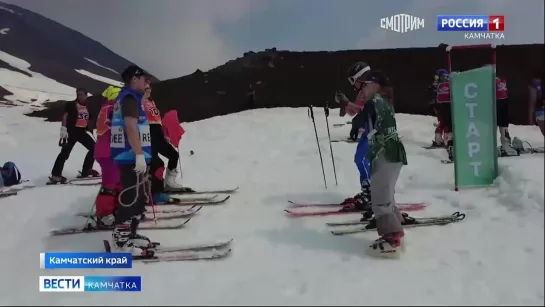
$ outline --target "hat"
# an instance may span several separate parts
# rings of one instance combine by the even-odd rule
[[[111,86],[110,85],[107,89],[106,88],[102,94],[102,96],[108,100],[114,100],[118,95],[121,89],[117,87]]]
[[[383,72],[376,70],[364,74],[362,78],[364,82],[373,82],[378,84],[381,86],[389,86],[389,79]]]
[[[141,68],[135,65],[130,65],[122,72],[121,76],[123,81],[126,83],[133,77],[147,76],[150,77],[152,76],[147,72]]]

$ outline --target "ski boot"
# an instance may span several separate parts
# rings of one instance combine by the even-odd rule
[[[97,171],[93,169],[90,169],[86,170],[82,170],[76,178],[97,178],[101,177],[100,173]]]
[[[183,192],[185,188],[183,186],[181,183],[177,182],[179,171],[178,169],[170,170],[167,169],[165,175],[165,190],[169,191],[182,192]]]
[[[370,185],[368,181],[364,181],[361,185],[362,191],[356,195],[352,198],[348,198],[340,204],[344,207],[342,207],[341,211],[350,212],[366,212],[371,210],[371,200]]]
[[[397,232],[383,235],[378,239],[371,245],[369,247],[369,251],[372,255],[380,257],[384,257],[388,258],[399,257],[401,252],[403,252],[404,248],[404,241],[403,243],[404,231],[399,231],[401,232]]]
[[[435,138],[436,139],[432,140],[432,144],[431,144],[430,148],[439,148],[444,147],[444,142],[442,136],[442,134],[438,133],[435,134]]]
[[[166,204],[171,203],[171,199],[169,195],[170,194],[162,193],[156,193],[152,195],[152,200],[154,204]]]
[[[448,158],[450,161],[454,161],[454,151],[453,140],[449,140],[447,143],[447,148]]]
[[[112,233],[112,238],[117,252],[122,252],[131,253],[133,257],[146,258],[151,258],[154,256],[155,252],[154,246],[148,238],[142,235],[136,233],[136,228],[139,222],[138,218],[133,218],[121,224],[116,225]]]
[[[511,143],[511,147],[515,150],[516,150],[518,154],[521,154],[527,152],[532,152],[532,149],[527,150],[525,149],[524,148],[523,142],[518,137],[514,137]]]
[[[115,217],[114,213],[118,203],[117,196],[118,198],[118,193],[117,189],[101,186],[101,187],[95,201],[96,211],[96,222],[98,227],[112,228],[115,224]]]
[[[403,218],[402,225],[411,225],[416,224],[416,220],[415,218],[408,215],[408,213],[403,213],[405,212],[401,213]]]
[[[500,132],[500,141],[501,145],[500,150],[500,156],[504,157],[507,156],[517,156],[521,154],[511,146],[511,138],[508,131],[506,127],[501,127],[499,128]]]
[[[66,177],[62,176],[51,176],[50,178],[49,176],[49,180],[46,184],[48,185],[63,184],[64,184],[68,183],[68,179]]]

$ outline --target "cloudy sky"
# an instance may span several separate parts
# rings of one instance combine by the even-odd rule
[[[414,47],[430,47],[444,43],[455,45],[487,43],[484,41],[469,41],[464,39],[463,33],[436,31],[436,15],[441,14],[464,14],[505,15],[505,40],[495,44],[544,43],[544,0],[304,0],[73,0],[2,0],[42,14],[99,41],[115,52],[147,69],[161,79],[168,79],[191,73],[196,69],[207,70],[237,57],[250,50],[256,51],[273,47],[286,50],[304,51]],[[400,13],[406,13],[426,19],[424,29],[403,34],[393,32],[380,28],[380,18]]]

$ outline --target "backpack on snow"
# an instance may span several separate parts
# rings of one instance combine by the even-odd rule
[[[22,180],[21,174],[17,167],[16,167],[15,163],[11,162],[6,162],[2,167],[0,170],[1,176],[2,176],[3,184],[6,187],[12,186],[21,183],[21,178]]]

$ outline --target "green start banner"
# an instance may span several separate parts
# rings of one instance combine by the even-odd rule
[[[480,68],[452,74],[450,79],[451,91],[451,106],[452,114],[455,168],[455,188],[488,186],[498,177],[496,138],[496,110],[495,87],[495,74],[494,67],[490,65]]]

